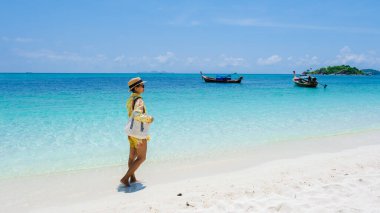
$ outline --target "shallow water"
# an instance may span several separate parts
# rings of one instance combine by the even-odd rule
[[[149,113],[155,117],[155,121],[151,128],[152,139],[149,143],[149,162],[173,160],[182,160],[205,156],[215,152],[229,152],[244,149],[251,149],[258,145],[289,140],[376,128],[380,128],[380,76],[319,76],[319,81],[329,85],[325,90],[321,87],[315,89],[295,87],[291,81],[292,75],[244,75],[243,84],[205,84],[197,74],[0,74],[0,177],[6,177],[46,173],[123,164],[127,162],[129,145],[123,129],[127,119],[125,103],[129,95],[127,83],[130,78],[139,75],[146,81],[146,92],[143,96]]]

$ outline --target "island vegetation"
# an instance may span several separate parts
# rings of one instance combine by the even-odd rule
[[[380,71],[379,71],[372,69],[363,69],[361,70],[355,67],[352,67],[348,65],[342,65],[338,66],[333,66],[323,67],[313,71],[308,70],[305,74],[309,74],[326,75],[375,75],[380,74]]]
[[[333,66],[323,67],[313,71],[309,71],[305,73],[307,74],[311,74],[328,75],[365,75],[365,73],[357,68],[356,67],[352,67],[348,65],[341,65],[339,66]]]

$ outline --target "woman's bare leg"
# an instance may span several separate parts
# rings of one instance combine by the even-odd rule
[[[146,160],[147,146],[147,140],[143,139],[141,143],[138,146],[136,152],[137,150],[137,157],[132,163],[124,177],[123,176],[122,180],[125,180],[121,182],[123,182],[126,186],[130,186],[129,185],[128,179],[132,176],[142,163]]]
[[[128,163],[128,170],[132,165],[133,161],[136,159],[137,153],[136,149],[132,146],[130,146],[130,151]],[[135,175],[136,174],[132,174],[131,179],[130,177],[130,182],[132,183],[137,181]]]
[[[133,147],[131,143],[130,145],[130,149],[128,163],[128,170],[132,165],[133,161],[136,159],[137,153],[136,148]],[[129,180],[125,179],[125,176],[120,180],[124,185],[129,186]],[[136,179],[134,173],[131,177],[131,182],[136,182]]]

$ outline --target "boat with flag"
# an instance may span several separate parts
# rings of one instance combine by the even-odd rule
[[[218,75],[215,77],[209,77],[205,75],[201,72],[200,72],[202,79],[207,83],[241,83],[243,77],[241,76],[236,79],[232,79],[232,77],[230,77],[234,74],[223,75]],[[235,74],[237,73],[233,73]]]
[[[296,85],[302,87],[307,87],[314,88],[318,86],[318,82],[316,77],[313,77],[309,75],[303,74],[299,76],[297,76],[295,71],[293,71],[293,81],[295,84]]]

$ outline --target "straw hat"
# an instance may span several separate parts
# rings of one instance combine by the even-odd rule
[[[133,78],[128,82],[129,90],[130,91],[137,86],[141,84],[146,82],[147,81],[143,81],[140,77],[135,77],[137,78]]]

